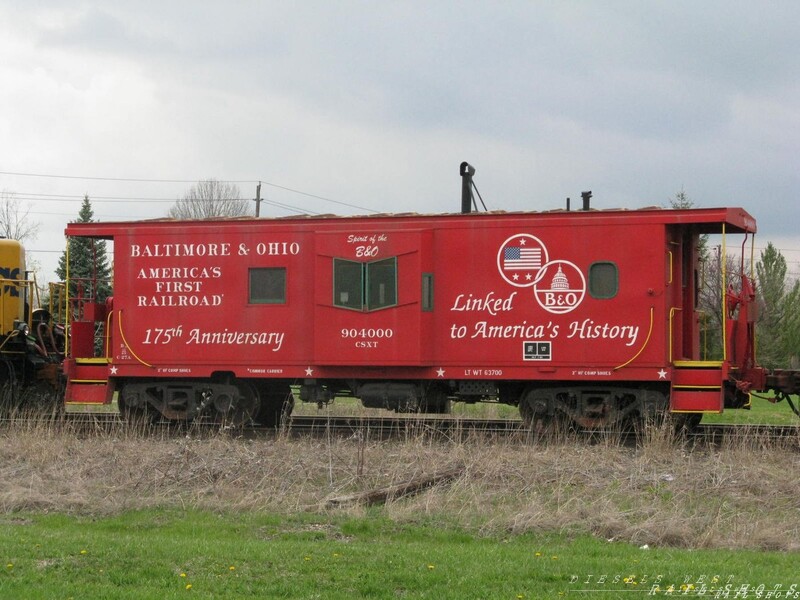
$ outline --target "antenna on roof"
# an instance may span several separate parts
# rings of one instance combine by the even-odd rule
[[[475,168],[465,161],[460,164],[460,172],[462,179],[462,192],[461,213],[465,214],[472,212],[473,206],[477,212],[477,206],[472,191],[474,190],[480,200],[484,211],[487,211],[486,206],[482,199],[478,190],[473,181],[473,176],[476,172]]]

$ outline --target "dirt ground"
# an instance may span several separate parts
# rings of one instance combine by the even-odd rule
[[[407,522],[425,517],[483,532],[516,534],[526,532],[590,533],[603,538],[655,546],[800,550],[800,456],[797,439],[777,441],[739,436],[715,448],[674,439],[670,432],[656,431],[634,446],[614,438],[590,442],[572,439],[539,440],[477,437],[454,441],[422,435],[386,441],[359,434],[349,438],[292,437],[280,433],[249,440],[229,432],[140,433],[121,427],[112,431],[73,431],[67,423],[0,424],[0,520],[18,512],[60,512],[90,515],[161,506],[290,514],[300,512],[360,515],[368,509],[358,503],[329,508],[327,502],[333,498],[395,485],[455,469],[457,476],[412,495],[390,500],[379,508],[389,518]]]

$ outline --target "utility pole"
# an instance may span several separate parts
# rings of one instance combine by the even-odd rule
[[[257,219],[260,215],[261,192],[261,183],[259,180],[256,190],[256,195],[255,201],[256,203],[255,216]]]

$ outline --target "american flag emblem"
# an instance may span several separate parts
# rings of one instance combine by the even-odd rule
[[[513,286],[522,288],[535,286],[545,273],[545,266],[549,261],[547,248],[540,239],[530,234],[524,233],[509,236],[498,249],[496,263],[500,276],[508,283]]]
[[[525,270],[540,269],[542,265],[542,253],[541,248],[528,248],[517,246],[509,246],[504,249],[503,266],[503,270]]]

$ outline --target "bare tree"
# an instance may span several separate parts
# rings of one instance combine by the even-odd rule
[[[10,239],[14,239],[24,243],[25,242],[34,240],[38,234],[40,224],[29,219],[29,207],[27,206],[23,209],[20,204],[20,200],[12,193],[4,190],[0,195],[0,236]]]
[[[237,185],[231,183],[219,181],[213,178],[201,181],[191,187],[182,198],[178,199],[170,209],[168,215],[173,218],[180,219],[207,219],[221,217],[248,216],[253,214],[250,200],[241,197],[241,193]]]
[[[723,270],[725,274],[725,287],[730,286],[739,290],[742,265],[738,258],[728,253],[723,258],[721,246],[715,246],[702,261],[699,286],[699,293],[697,309],[700,315],[701,327],[701,356],[704,360],[721,359],[723,354],[722,343],[722,330],[725,319],[723,309]],[[746,270],[749,265],[743,265]]]

